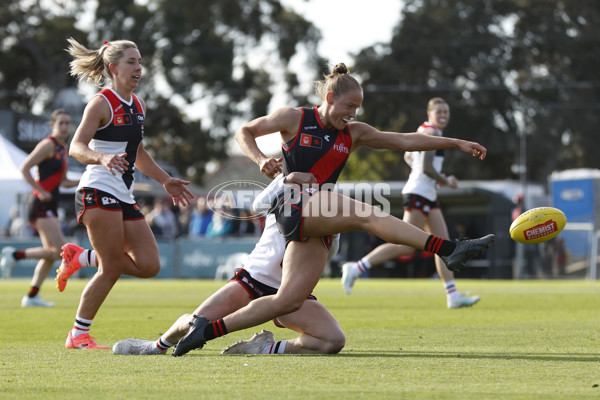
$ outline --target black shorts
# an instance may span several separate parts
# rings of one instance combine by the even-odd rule
[[[240,268],[236,270],[234,277],[230,279],[230,282],[237,282],[241,284],[248,293],[252,299],[256,299],[265,296],[273,295],[277,293],[278,289],[271,287],[260,282],[255,279],[243,268]],[[316,300],[315,296],[311,294],[306,299]]]
[[[421,211],[424,215],[428,216],[431,210],[440,208],[440,205],[436,198],[435,202],[427,199],[427,198],[414,194],[403,194],[403,207],[405,211],[410,211],[417,210]]]
[[[40,218],[50,218],[57,217],[58,201],[57,196],[53,195],[51,201],[43,202],[34,195],[30,194],[27,200],[27,208],[28,224],[35,224],[36,220]]]
[[[92,208],[100,208],[109,211],[117,211],[122,213],[123,221],[127,221],[143,219],[145,218],[136,202],[132,204],[121,201],[111,194],[100,190],[88,187],[84,187],[77,190],[75,198],[75,209],[78,223],[82,224],[81,219],[85,211]]]
[[[248,293],[251,298],[254,299],[261,298],[259,297],[273,295],[277,293],[277,289],[261,283],[250,276],[250,275],[245,269],[241,268],[236,271],[234,277],[228,282],[238,282]],[[285,326],[279,322],[277,318],[273,318],[273,322],[276,326],[281,328],[285,328]],[[307,300],[316,300],[318,299],[312,294],[307,297]]]
[[[278,227],[286,242],[293,241],[299,241],[303,242],[309,239],[302,235],[303,221],[302,210],[310,198],[320,190],[312,188],[303,188],[295,184],[290,190],[286,190],[278,198],[272,209],[275,215]],[[322,241],[328,252],[333,240],[332,235],[322,236]]]

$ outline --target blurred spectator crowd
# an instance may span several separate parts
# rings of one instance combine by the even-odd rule
[[[152,230],[157,238],[171,240],[179,237],[210,238],[229,236],[233,237],[246,236],[260,236],[264,228],[265,215],[253,215],[249,210],[229,208],[225,206],[215,206],[214,201],[204,196],[199,196],[193,205],[186,207],[175,207],[168,197],[144,198],[137,199],[141,210]],[[16,205],[11,211],[11,218],[4,228],[2,233],[4,237],[33,237],[38,235],[33,228],[27,224],[22,215],[23,211]],[[66,236],[76,236],[85,235],[85,230],[83,226],[79,225],[73,212],[59,208],[59,219],[62,225],[63,231]]]

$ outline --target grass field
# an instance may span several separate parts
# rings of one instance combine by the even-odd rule
[[[45,299],[56,302],[53,309],[21,309],[20,301],[28,286],[27,280],[0,281],[0,399],[185,399],[445,399],[600,399],[600,283],[580,281],[458,281],[458,288],[482,295],[481,303],[469,309],[447,310],[441,282],[426,280],[359,280],[352,296],[345,295],[337,280],[324,279],[314,292],[338,319],[347,336],[346,348],[339,355],[319,356],[294,355],[248,356],[221,356],[220,350],[237,340],[247,338],[262,328],[274,331],[276,340],[291,338],[295,333],[268,324],[211,341],[203,349],[179,358],[168,356],[115,356],[109,351],[65,350],[64,341],[73,321],[79,296],[86,281],[71,280],[66,291],[60,294],[49,280],[42,291]],[[181,314],[192,311],[209,294],[223,284],[211,281],[143,280],[128,279],[118,282],[94,321],[92,332],[98,343],[108,345],[127,337],[155,339]]]

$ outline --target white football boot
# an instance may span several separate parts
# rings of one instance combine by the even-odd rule
[[[159,355],[166,354],[166,350],[162,351],[155,346],[155,341],[150,340],[130,339],[124,339],[114,344],[112,350],[114,355]]]
[[[347,294],[351,294],[353,285],[360,274],[357,270],[356,262],[347,262],[342,265],[342,272],[341,283],[344,289]]]
[[[54,307],[55,303],[51,302],[44,301],[40,296],[39,294],[38,294],[33,297],[28,297],[26,294],[23,298],[21,304],[22,307]]]
[[[447,304],[448,308],[453,309],[471,306],[475,304],[480,300],[480,296],[477,295],[473,296],[465,296],[459,293],[458,295],[451,299],[447,299]]]
[[[273,345],[275,342],[272,332],[264,330],[260,332],[253,335],[251,339],[247,340],[243,340],[239,341],[234,344],[227,347],[220,353],[225,354],[260,354],[265,347]]]

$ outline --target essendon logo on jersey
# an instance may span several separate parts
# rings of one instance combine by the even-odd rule
[[[132,123],[132,119],[130,114],[120,114],[114,116],[114,125],[117,126],[131,125]]]
[[[322,142],[321,138],[303,133],[302,132],[300,139],[300,145],[303,146],[316,148],[321,149],[322,147]]]

